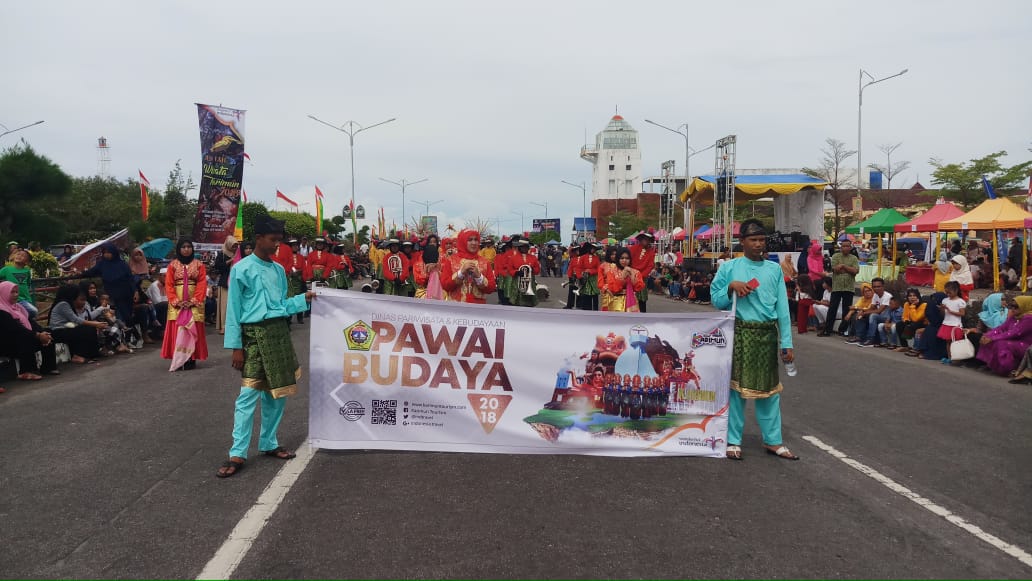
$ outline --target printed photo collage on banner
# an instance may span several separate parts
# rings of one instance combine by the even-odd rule
[[[562,313],[497,306],[426,302],[321,289],[319,299],[313,302],[311,354],[310,441],[314,447],[337,449],[382,449],[505,453],[583,454],[623,456],[678,455],[724,457],[726,443],[728,391],[734,322],[729,313],[678,314]]]

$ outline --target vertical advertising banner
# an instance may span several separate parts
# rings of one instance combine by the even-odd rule
[[[244,153],[244,111],[216,106],[197,104],[202,156],[202,169],[197,213],[194,221],[193,238],[195,249],[201,252],[217,250],[222,246],[227,236],[233,234],[236,225],[237,209],[241,201]]]
[[[419,300],[322,289],[313,304],[311,354],[310,443],[318,448],[638,456],[679,455],[725,457],[729,384],[734,322],[730,313],[695,314],[595,313]]]
[[[430,215],[432,216],[422,216],[420,220],[422,226],[424,230],[435,235],[438,235],[438,220],[437,216]]]

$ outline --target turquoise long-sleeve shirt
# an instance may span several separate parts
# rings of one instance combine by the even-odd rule
[[[303,293],[287,299],[287,279],[283,267],[275,262],[262,260],[253,254],[244,258],[231,268],[224,343],[225,349],[242,349],[241,324],[257,323],[267,319],[288,317],[307,310],[307,302]]]
[[[741,257],[722,263],[711,284],[711,302],[714,307],[721,310],[730,310],[732,303],[732,299],[728,292],[730,282],[735,281],[748,282],[754,278],[759,282],[759,286],[745,297],[739,297],[737,304],[737,317],[745,321],[754,322],[763,322],[776,321],[779,329],[781,349],[793,348],[791,324],[788,306],[788,299],[783,272],[778,264],[767,260],[755,261]]]

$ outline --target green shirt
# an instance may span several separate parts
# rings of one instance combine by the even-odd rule
[[[34,304],[32,299],[31,284],[32,273],[30,267],[19,268],[12,264],[0,268],[0,281],[8,281],[18,285],[19,291],[19,301],[27,301]]]
[[[840,252],[836,252],[831,258],[832,272],[832,292],[855,292],[855,274],[845,273],[835,273],[834,268],[838,265],[843,265],[859,270],[859,259],[853,254],[844,255]]]

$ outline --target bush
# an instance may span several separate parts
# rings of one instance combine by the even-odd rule
[[[57,276],[61,275],[59,263],[56,258],[48,252],[44,251],[38,251],[34,253],[30,253],[31,259],[30,265],[32,272],[34,278],[45,278]]]

